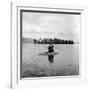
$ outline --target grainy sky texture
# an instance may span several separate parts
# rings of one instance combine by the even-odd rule
[[[23,12],[22,17],[22,25],[23,23],[22,27],[23,37],[30,38],[55,38],[55,37],[57,38],[69,40],[73,40],[77,42],[79,41],[80,33],[80,15],[64,14],[47,13],[43,13],[27,12]]]

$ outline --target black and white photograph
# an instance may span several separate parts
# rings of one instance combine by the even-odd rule
[[[51,11],[35,10],[21,10],[20,13],[20,34],[21,32],[20,41],[20,47],[21,55],[20,64],[21,78],[29,78],[44,77],[69,76],[76,76],[80,74],[80,57],[79,53],[80,47],[80,23],[80,13],[76,12]]]

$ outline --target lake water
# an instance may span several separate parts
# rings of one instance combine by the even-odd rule
[[[51,56],[45,55],[39,55],[39,54],[47,51],[49,45],[47,44],[36,44],[26,43],[22,43],[22,73],[21,73],[23,78],[30,77],[40,77],[55,76],[66,76],[75,75],[79,75],[79,44],[70,44],[72,45],[68,44],[70,45],[66,44],[68,45],[64,44],[54,44],[54,51],[57,52],[58,52],[58,54],[50,57]]]

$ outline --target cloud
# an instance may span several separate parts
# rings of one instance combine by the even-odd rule
[[[54,14],[38,13],[24,13],[23,18],[23,36],[31,38],[31,37],[36,38],[43,37],[41,38],[47,37],[51,37],[51,38],[55,37],[67,39],[71,39],[78,40],[79,36],[78,34],[80,33],[80,16],[78,15],[74,15]]]

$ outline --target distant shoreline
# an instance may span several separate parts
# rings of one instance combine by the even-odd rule
[[[51,44],[49,43],[56,44],[73,44],[78,43],[80,42],[75,42],[72,40],[66,40],[55,38],[54,39],[48,38],[42,38],[44,39],[40,38],[38,39],[28,38],[24,38],[23,36],[22,41],[22,43],[28,43],[41,44]]]
[[[40,44],[36,43],[32,43],[26,42],[22,42],[22,44],[26,44],[25,43],[29,44],[40,45],[49,45],[49,43],[47,44],[42,44],[38,43]],[[79,41],[77,44],[77,42],[73,44],[52,44],[55,45],[70,45],[79,44]]]

